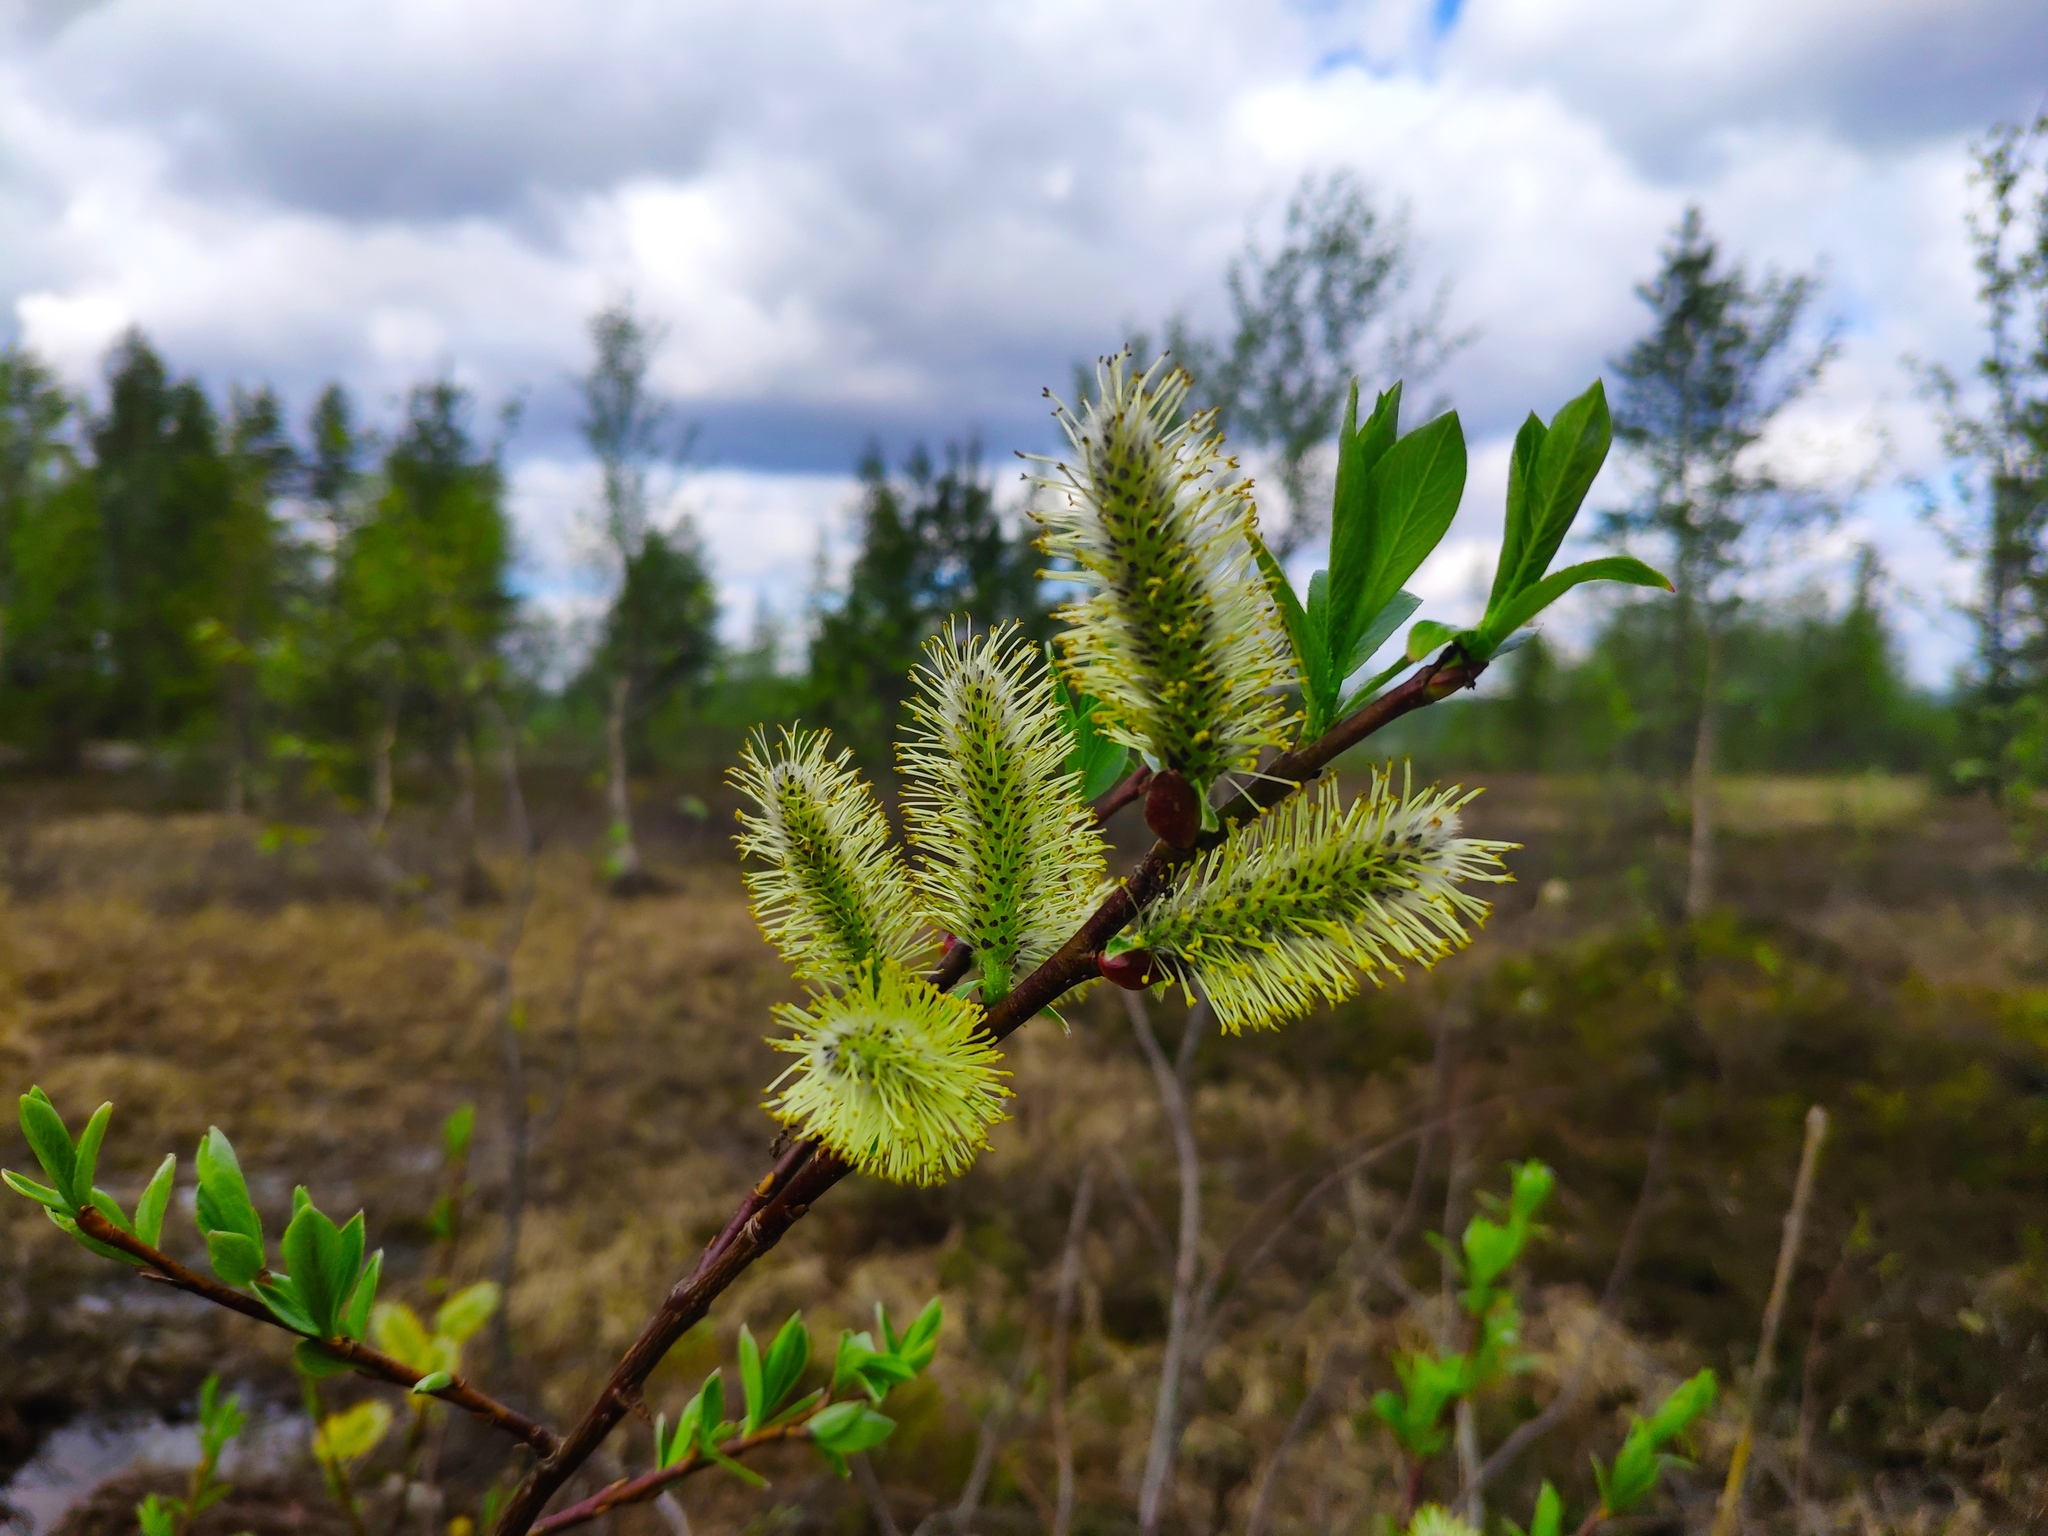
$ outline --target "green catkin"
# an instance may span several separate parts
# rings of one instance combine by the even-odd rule
[[[861,1171],[901,1182],[935,1185],[970,1167],[1009,1096],[997,1049],[982,1030],[982,1009],[969,998],[946,993],[890,964],[870,965],[840,993],[812,997],[808,1007],[781,1005],[775,1017],[793,1033],[769,1043],[800,1058],[770,1088],[769,1113],[822,1144]]]
[[[908,835],[923,862],[915,877],[929,921],[972,946],[982,976],[982,1002],[989,1006],[1006,994],[1015,976],[1039,965],[1087,918],[1104,874],[1104,849],[1093,818],[1065,764],[1073,744],[1048,671],[1015,626],[1005,626],[979,639],[950,632],[929,641],[908,712],[911,731],[899,749]]]
[[[1212,412],[1178,421],[1191,381],[1162,360],[1142,375],[1133,372],[1127,351],[1099,364],[1097,397],[1076,416],[1061,404],[1056,414],[1073,448],[1073,462],[1053,462],[1037,483],[1048,492],[1037,511],[1045,554],[1075,567],[1056,574],[1081,586],[1082,594],[1058,614],[1071,626],[1058,639],[1065,665],[1099,705],[1103,733],[1206,789],[1221,773],[1252,768],[1261,748],[1287,746],[1295,720],[1283,700],[1295,677],[1292,654],[1252,553],[1256,516],[1250,486],[1224,454]]]
[[[1303,791],[1258,819],[1235,828],[1222,844],[1196,862],[1175,889],[1142,914],[1134,939],[1152,953],[1165,976],[1207,995],[1226,1031],[1270,1027],[1307,1012],[1318,999],[1333,1004],[1355,993],[1361,972],[1375,981],[1407,960],[1428,966],[1470,939],[1465,924],[1483,922],[1489,906],[1460,888],[1461,881],[1507,881],[1498,854],[1514,844],[1458,837],[1460,809],[1477,793],[1453,789],[1396,793],[1389,774],[1376,772],[1370,789],[1346,808],[1333,782]]]
[[[756,809],[739,813],[741,854],[762,862],[744,875],[757,921],[799,978],[829,984],[848,981],[874,960],[913,965],[929,947],[917,918],[911,877],[872,791],[852,768],[850,750],[828,758],[829,733],[785,730],[773,747],[762,734],[748,741],[729,780]]]

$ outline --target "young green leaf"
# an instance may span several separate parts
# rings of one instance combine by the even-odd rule
[[[1260,536],[1254,530],[1247,536],[1263,579],[1283,621],[1283,627],[1294,650],[1308,710],[1307,730],[1312,738],[1324,729],[1339,681],[1332,681],[1329,648],[1321,628],[1321,604],[1313,622],[1295,593],[1281,565]]]
[[[1054,662],[1052,648],[1048,644],[1046,659],[1055,694],[1074,744],[1065,761],[1064,771],[1080,779],[1080,796],[1090,801],[1109,791],[1124,775],[1129,761],[1129,748],[1096,730],[1097,701],[1069,687]]]
[[[218,1277],[231,1286],[241,1287],[249,1285],[265,1268],[265,1252],[257,1242],[237,1232],[212,1231],[205,1234],[210,1265]]]
[[[1365,476],[1365,490],[1353,513],[1333,529],[1328,640],[1332,660],[1351,657],[1356,641],[1439,543],[1455,515],[1463,493],[1467,464],[1462,428],[1454,411],[1425,425],[1390,445]]]
[[[249,1196],[246,1184],[232,1145],[218,1127],[211,1127],[200,1143],[195,1158],[197,1181],[196,1219],[202,1234],[223,1232],[241,1235],[254,1245],[260,1258],[263,1242],[262,1226]]]
[[[63,1212],[69,1209],[69,1201],[57,1191],[7,1170],[0,1170],[0,1180],[15,1192],[55,1212]]]
[[[748,1326],[743,1322],[739,1332],[737,1349],[744,1403],[743,1433],[752,1434],[771,1408],[765,1397],[762,1364],[760,1352]]]
[[[288,1225],[280,1245],[294,1288],[318,1338],[329,1338],[338,1335],[338,1314],[352,1275],[345,1280],[340,1275],[344,1253],[343,1234],[327,1216],[310,1203],[301,1207]]]
[[[843,1402],[829,1405],[810,1420],[807,1429],[811,1440],[825,1455],[842,1477],[848,1474],[843,1457],[873,1448],[887,1439],[895,1427],[893,1421],[858,1402]]]
[[[1405,651],[1405,659],[1410,662],[1424,661],[1435,651],[1468,633],[1438,621],[1424,620],[1417,623],[1411,628]]]
[[[459,1161],[467,1154],[473,1135],[476,1111],[474,1103],[465,1103],[449,1114],[443,1126],[445,1160],[451,1164]]]
[[[763,1366],[763,1395],[767,1413],[773,1414],[784,1402],[801,1377],[809,1362],[810,1341],[800,1313],[794,1313],[778,1332],[767,1353]]]
[[[1514,1536],[1561,1536],[1562,1518],[1562,1506],[1560,1498],[1552,1484],[1546,1479],[1541,1485],[1533,1511],[1531,1524],[1526,1533],[1512,1521],[1503,1520],[1503,1527]]]
[[[182,1502],[157,1493],[151,1493],[134,1508],[142,1536],[176,1536],[177,1512]]]
[[[696,1431],[698,1448],[708,1454],[715,1452],[717,1440],[724,1424],[724,1389],[721,1372],[714,1369],[704,1381],[697,1396],[698,1412]]]
[[[413,1396],[428,1396],[446,1389],[453,1383],[453,1376],[447,1370],[437,1370],[421,1377],[409,1390]]]
[[[1592,581],[1611,581],[1668,591],[1675,590],[1667,577],[1633,557],[1612,556],[1576,564],[1551,574],[1516,593],[1497,610],[1489,610],[1479,630],[1480,644],[1489,656],[1499,650],[1508,638],[1574,587]]]
[[[166,1154],[138,1201],[133,1224],[134,1234],[143,1242],[153,1247],[160,1245],[162,1225],[174,1187],[177,1160],[174,1154]]]
[[[392,1421],[392,1412],[388,1404],[372,1397],[328,1417],[322,1423],[316,1435],[314,1450],[317,1457],[332,1464],[346,1464],[364,1458],[381,1442]]]
[[[56,1191],[65,1198],[67,1211],[75,1211],[78,1203],[71,1199],[76,1159],[71,1137],[62,1119],[40,1087],[32,1087],[19,1101],[20,1124],[26,1139]]]
[[[260,1300],[289,1329],[311,1337],[322,1336],[322,1331],[306,1305],[294,1280],[288,1275],[271,1274],[257,1279],[254,1288]]]
[[[348,1363],[332,1353],[315,1340],[307,1338],[295,1345],[293,1353],[294,1367],[309,1379],[318,1380],[347,1373],[352,1369]]]
[[[1613,432],[1602,383],[1597,380],[1588,390],[1559,410],[1546,430],[1532,415],[1519,434],[1511,461],[1507,531],[1488,606],[1489,614],[1541,579],[1573,522],[1606,457]]]
[[[1593,1464],[1603,1513],[1610,1517],[1624,1514],[1652,1491],[1665,1469],[1683,1463],[1681,1458],[1668,1454],[1664,1449],[1713,1403],[1718,1388],[1713,1371],[1705,1369],[1673,1391],[1650,1417],[1634,1422],[1611,1468],[1603,1468],[1596,1456]]]
[[[938,1334],[943,1322],[943,1309],[941,1299],[934,1297],[894,1344],[893,1352],[916,1372],[921,1372],[930,1364],[936,1353]]]
[[[416,1312],[404,1302],[387,1302],[375,1305],[371,1315],[370,1334],[377,1348],[416,1370],[426,1371],[433,1369],[434,1359],[432,1341]]]
[[[98,1107],[78,1139],[74,1152],[74,1165],[69,1192],[76,1207],[82,1208],[91,1202],[98,1155],[113,1111],[112,1103],[106,1101]]]
[[[486,1280],[473,1283],[447,1299],[435,1313],[434,1334],[460,1344],[473,1337],[494,1315],[502,1300],[500,1287],[493,1281]]]
[[[1338,660],[1337,673],[1339,681],[1347,679],[1367,663],[1373,655],[1420,606],[1420,598],[1404,590],[1396,593],[1366,626],[1353,643],[1350,654]]]
[[[381,1276],[383,1252],[380,1248],[363,1264],[353,1290],[343,1307],[339,1319],[343,1336],[356,1340],[364,1339]]]

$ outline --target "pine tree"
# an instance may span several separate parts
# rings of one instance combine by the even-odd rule
[[[1614,415],[1616,439],[1644,470],[1645,488],[1631,505],[1606,515],[1605,530],[1616,541],[1646,538],[1666,546],[1679,598],[1672,611],[1672,644],[1691,707],[1692,848],[1685,909],[1696,916],[1711,904],[1713,887],[1713,777],[1716,760],[1722,635],[1739,602],[1739,584],[1763,555],[1767,534],[1797,525],[1825,510],[1825,499],[1774,467],[1762,446],[1775,419],[1816,383],[1836,351],[1831,335],[1809,338],[1804,330],[1819,284],[1813,276],[1769,273],[1754,281],[1740,263],[1727,263],[1696,207],[1687,210],[1665,249],[1659,274],[1636,290],[1653,317],[1649,331],[1612,364],[1621,381]]]

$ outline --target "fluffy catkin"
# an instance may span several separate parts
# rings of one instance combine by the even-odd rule
[[[990,1006],[1007,992],[1014,976],[1035,966],[1066,940],[1091,911],[1104,870],[1104,854],[1093,816],[1064,762],[1074,745],[1050,677],[1038,655],[1012,625],[978,638],[950,632],[929,641],[908,712],[910,730],[899,750],[908,834],[922,862],[916,877],[929,920],[972,946],[982,977],[982,1002]]]
[[[744,874],[756,919],[799,978],[828,984],[847,981],[874,960],[912,965],[927,948],[916,914],[911,877],[873,793],[850,765],[850,750],[828,758],[829,733],[785,731],[773,747],[761,734],[748,741],[730,781],[756,808],[740,812],[739,852],[761,863]]]
[[[814,997],[807,1007],[780,1005],[775,1017],[793,1033],[770,1044],[799,1058],[772,1086],[768,1108],[777,1118],[816,1139],[859,1170],[901,1182],[934,1184],[956,1175],[972,1163],[1009,1096],[998,1052],[979,1027],[983,1011],[968,998],[948,994],[892,965],[873,965],[837,993]]]
[[[1207,994],[1225,1030],[1269,1027],[1306,1012],[1318,998],[1333,1003],[1355,992],[1360,972],[1374,980],[1406,959],[1429,965],[1469,939],[1465,923],[1483,921],[1488,905],[1460,888],[1461,882],[1508,880],[1498,855],[1513,844],[1459,837],[1459,809],[1476,794],[1455,789],[1397,793],[1388,774],[1375,773],[1371,789],[1345,808],[1333,782],[1303,791],[1258,819],[1233,829],[1224,842],[1197,861],[1176,887],[1142,914],[1134,936],[1167,976]]]
[[[1085,692],[1100,701],[1098,719],[1105,734],[1205,788],[1225,771],[1251,768],[1261,747],[1287,745],[1293,720],[1283,701],[1284,687],[1294,681],[1292,654],[1251,550],[1255,513],[1249,485],[1224,455],[1212,412],[1178,420],[1190,384],[1186,373],[1160,362],[1139,376],[1124,352],[1098,365],[1096,397],[1076,416],[1062,404],[1056,413],[1072,447],[1072,462],[1055,461],[1037,483],[1048,492],[1037,511],[1043,552],[1075,568],[1057,573],[1083,590],[1060,614],[1071,627],[1058,638],[1064,660]]]

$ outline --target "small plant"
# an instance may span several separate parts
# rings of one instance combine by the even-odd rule
[[[197,1216],[212,1276],[187,1268],[161,1246],[177,1161],[166,1157],[131,1216],[92,1181],[111,1107],[101,1106],[76,1141],[40,1089],[22,1097],[22,1124],[49,1184],[7,1174],[7,1182],[93,1251],[146,1270],[157,1280],[291,1333],[308,1381],[346,1369],[462,1409],[507,1433],[533,1460],[494,1518],[500,1536],[577,1522],[547,1505],[637,1405],[651,1372],[724,1290],[840,1180],[857,1172],[923,1185],[954,1177],[972,1163],[1007,1103],[1001,1045],[1014,1031],[1095,981],[1205,993],[1229,1029],[1268,1028],[1462,946],[1488,909],[1471,887],[1505,879],[1500,844],[1461,835],[1462,789],[1420,789],[1384,770],[1348,805],[1324,773],[1388,722],[1469,688],[1565,590],[1592,579],[1668,587],[1656,572],[1625,558],[1549,570],[1606,455],[1612,431],[1598,383],[1544,423],[1531,416],[1515,442],[1497,576],[1477,623],[1413,622],[1402,654],[1375,675],[1364,669],[1420,605],[1403,587],[1446,534],[1465,489],[1465,444],[1455,414],[1402,433],[1398,385],[1360,422],[1356,385],[1342,430],[1327,563],[1299,596],[1259,535],[1254,494],[1207,414],[1186,414],[1187,378],[1164,361],[1141,373],[1121,354],[1098,367],[1094,398],[1057,410],[1071,452],[1042,466],[1039,543],[1076,590],[1048,659],[1009,630],[941,635],[916,673],[901,759],[909,842],[899,846],[876,795],[823,731],[756,735],[733,776],[755,915],[809,995],[777,1013],[790,1068],[767,1089],[767,1107],[790,1131],[780,1156],[650,1318],[581,1419],[560,1432],[489,1396],[459,1371],[460,1292],[426,1323],[376,1306],[381,1265],[359,1215],[337,1226],[300,1188],[274,1255],[227,1137],[211,1129],[198,1148]],[[765,1437],[806,1438],[836,1464],[887,1433],[879,1398],[928,1364],[939,1313],[932,1307],[899,1338],[888,1325],[844,1339],[824,1395],[784,1405],[801,1332],[784,1329],[764,1357],[741,1335],[742,1417],[727,1418],[723,1376],[710,1377],[656,1445],[656,1467],[595,1497],[606,1508],[705,1465],[728,1466]],[[1467,1230],[1465,1305],[1479,1332],[1472,1349],[1411,1364],[1396,1419],[1419,1451],[1450,1402],[1509,1365],[1516,1316],[1497,1290],[1496,1248],[1526,1242],[1534,1210],[1519,1178],[1502,1222]],[[1099,824],[1134,802],[1157,840],[1127,875],[1109,879]],[[369,1417],[326,1444],[342,1479]],[[446,1208],[450,1243],[460,1226],[459,1171]]]
[[[224,1499],[233,1486],[217,1476],[220,1458],[227,1445],[241,1433],[247,1421],[238,1398],[220,1398],[218,1375],[209,1375],[202,1383],[199,1400],[200,1459],[191,1472],[184,1497],[167,1497],[153,1492],[137,1505],[135,1510],[142,1536],[186,1536],[198,1516]]]
[[[1553,1171],[1534,1160],[1511,1166],[1507,1199],[1485,1192],[1479,1199],[1488,1213],[1470,1219],[1455,1250],[1431,1233],[1460,1284],[1456,1304],[1472,1324],[1471,1348],[1398,1354],[1393,1362],[1402,1391],[1380,1390],[1371,1401],[1371,1411],[1393,1435],[1408,1467],[1404,1504],[1407,1536],[1475,1536],[1469,1523],[1438,1505],[1418,1504],[1423,1472],[1450,1441],[1446,1418],[1457,1405],[1529,1366],[1518,1352],[1522,1319],[1519,1305],[1506,1280],[1541,1230],[1535,1220],[1556,1186]],[[1686,1463],[1666,1450],[1714,1403],[1718,1391],[1714,1372],[1705,1369],[1672,1391],[1648,1419],[1636,1419],[1611,1467],[1592,1460],[1600,1499],[1577,1530],[1587,1536],[1605,1521],[1626,1515],[1653,1491],[1666,1469]],[[1564,1508],[1554,1488],[1546,1481],[1541,1487],[1528,1531],[1507,1522],[1515,1536],[1559,1536]]]

